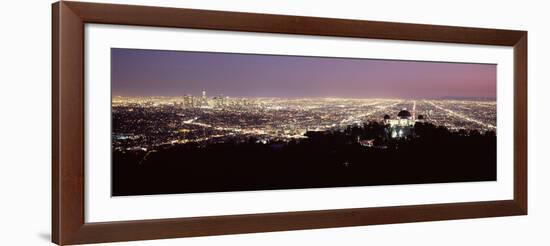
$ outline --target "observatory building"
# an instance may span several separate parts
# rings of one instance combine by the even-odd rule
[[[414,125],[416,122],[413,115],[405,108],[397,113],[397,118],[393,119],[388,115],[384,115],[384,123],[386,126],[386,130],[388,134],[391,138],[404,138],[409,137],[413,134]],[[423,118],[422,116],[419,116]]]

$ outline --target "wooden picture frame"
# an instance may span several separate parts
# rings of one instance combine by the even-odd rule
[[[428,25],[355,20],[229,12],[140,6],[72,2],[61,1],[53,4],[52,9],[52,187],[52,241],[60,245],[168,238],[323,228],[384,224],[519,215],[527,215],[527,31],[521,31]],[[512,200],[383,207],[236,215],[94,223],[86,223],[84,217],[84,109],[84,23],[93,23],[219,30],[363,38],[511,46],[514,51],[514,196]]]

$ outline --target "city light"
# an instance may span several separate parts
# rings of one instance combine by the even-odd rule
[[[305,132],[326,131],[339,131],[351,126],[360,126],[369,122],[383,122],[387,125],[394,127],[395,131],[389,134],[393,137],[402,137],[407,135],[407,127],[412,127],[419,118],[437,126],[443,126],[452,131],[466,130],[489,131],[496,131],[496,102],[484,100],[378,99],[316,98],[244,98],[221,96],[209,96],[205,90],[201,95],[187,95],[179,97],[129,97],[115,96],[112,100],[113,138],[113,147],[120,150],[145,149],[157,146],[184,143],[215,143],[248,141],[252,137],[263,143],[298,140],[305,138]],[[399,114],[407,109],[412,109],[405,118]]]

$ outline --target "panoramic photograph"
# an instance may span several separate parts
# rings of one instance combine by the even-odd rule
[[[496,64],[489,64],[276,55],[155,50],[111,48],[111,104],[112,196],[120,196],[314,188],[357,187],[362,186],[496,181],[497,159]]]

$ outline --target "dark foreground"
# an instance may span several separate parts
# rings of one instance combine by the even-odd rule
[[[442,127],[436,127],[430,124],[416,124],[414,131],[414,136],[408,139],[395,140],[387,138],[383,126],[375,123],[360,127],[349,128],[342,132],[310,132],[306,134],[308,138],[298,142],[262,144],[252,139],[246,143],[231,143],[202,145],[196,144],[185,144],[161,147],[155,152],[131,151],[113,151],[112,178],[112,188],[113,196],[210,192],[311,188],[407,184],[480,181],[496,181],[496,137],[493,131],[482,134],[475,132],[450,132]],[[358,139],[375,139],[373,147],[365,147],[358,143]]]

